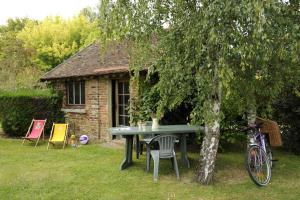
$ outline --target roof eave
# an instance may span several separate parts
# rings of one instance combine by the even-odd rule
[[[52,81],[64,79],[78,78],[87,77],[96,76],[107,75],[116,74],[125,73],[129,73],[129,69],[125,69],[127,70],[119,70],[111,71],[110,69],[110,71],[94,73],[81,75],[66,76],[56,77],[43,77],[39,80],[43,82],[48,81]]]

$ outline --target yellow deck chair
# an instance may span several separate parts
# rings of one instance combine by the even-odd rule
[[[63,124],[53,123],[53,124],[52,128],[51,133],[48,144],[47,149],[49,149],[49,145],[50,143],[54,145],[54,144],[59,143],[63,143],[63,148],[64,150],[67,138],[68,128],[68,124]]]

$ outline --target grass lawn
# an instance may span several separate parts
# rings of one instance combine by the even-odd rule
[[[169,160],[162,161],[160,165],[159,180],[156,184],[152,179],[152,173],[145,173],[145,155],[138,161],[134,159],[134,164],[127,170],[119,171],[119,165],[123,157],[123,149],[113,149],[99,144],[83,146],[77,149],[68,148],[64,150],[56,149],[46,150],[46,143],[35,148],[27,143],[23,148],[20,140],[6,139],[0,139],[0,199],[31,199],[105,199],[110,200],[159,199],[172,200],[176,199],[201,200],[235,199],[240,200],[245,199],[258,200],[289,199],[300,200],[300,157],[282,152],[275,152],[279,161],[273,170],[271,183],[267,187],[259,188],[252,183],[243,165],[244,158],[243,153],[226,153],[218,155],[216,179],[215,184],[211,186],[201,186],[192,180],[198,154],[190,154],[192,169],[185,169],[179,161],[181,180],[177,181]]]

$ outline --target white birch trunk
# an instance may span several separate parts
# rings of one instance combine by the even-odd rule
[[[256,115],[257,115],[255,106],[254,105],[250,107],[249,106],[247,113],[247,119],[248,125],[254,124],[256,119]]]
[[[219,99],[220,98],[218,98],[213,101],[213,108],[214,116],[216,116],[212,125],[206,125],[205,128],[205,136],[202,145],[202,147],[200,155],[200,164],[197,171],[196,176],[196,181],[202,184],[207,185],[212,183],[213,179],[216,157],[218,148],[220,132],[220,109],[221,103]]]

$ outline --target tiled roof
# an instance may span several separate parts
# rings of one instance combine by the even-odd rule
[[[98,42],[96,42],[83,49],[60,64],[53,69],[42,76],[41,80],[44,81],[48,80],[68,78],[77,77],[91,76],[108,74],[129,72],[129,60],[126,45],[124,44],[119,44],[111,43],[106,48],[101,48]]]

